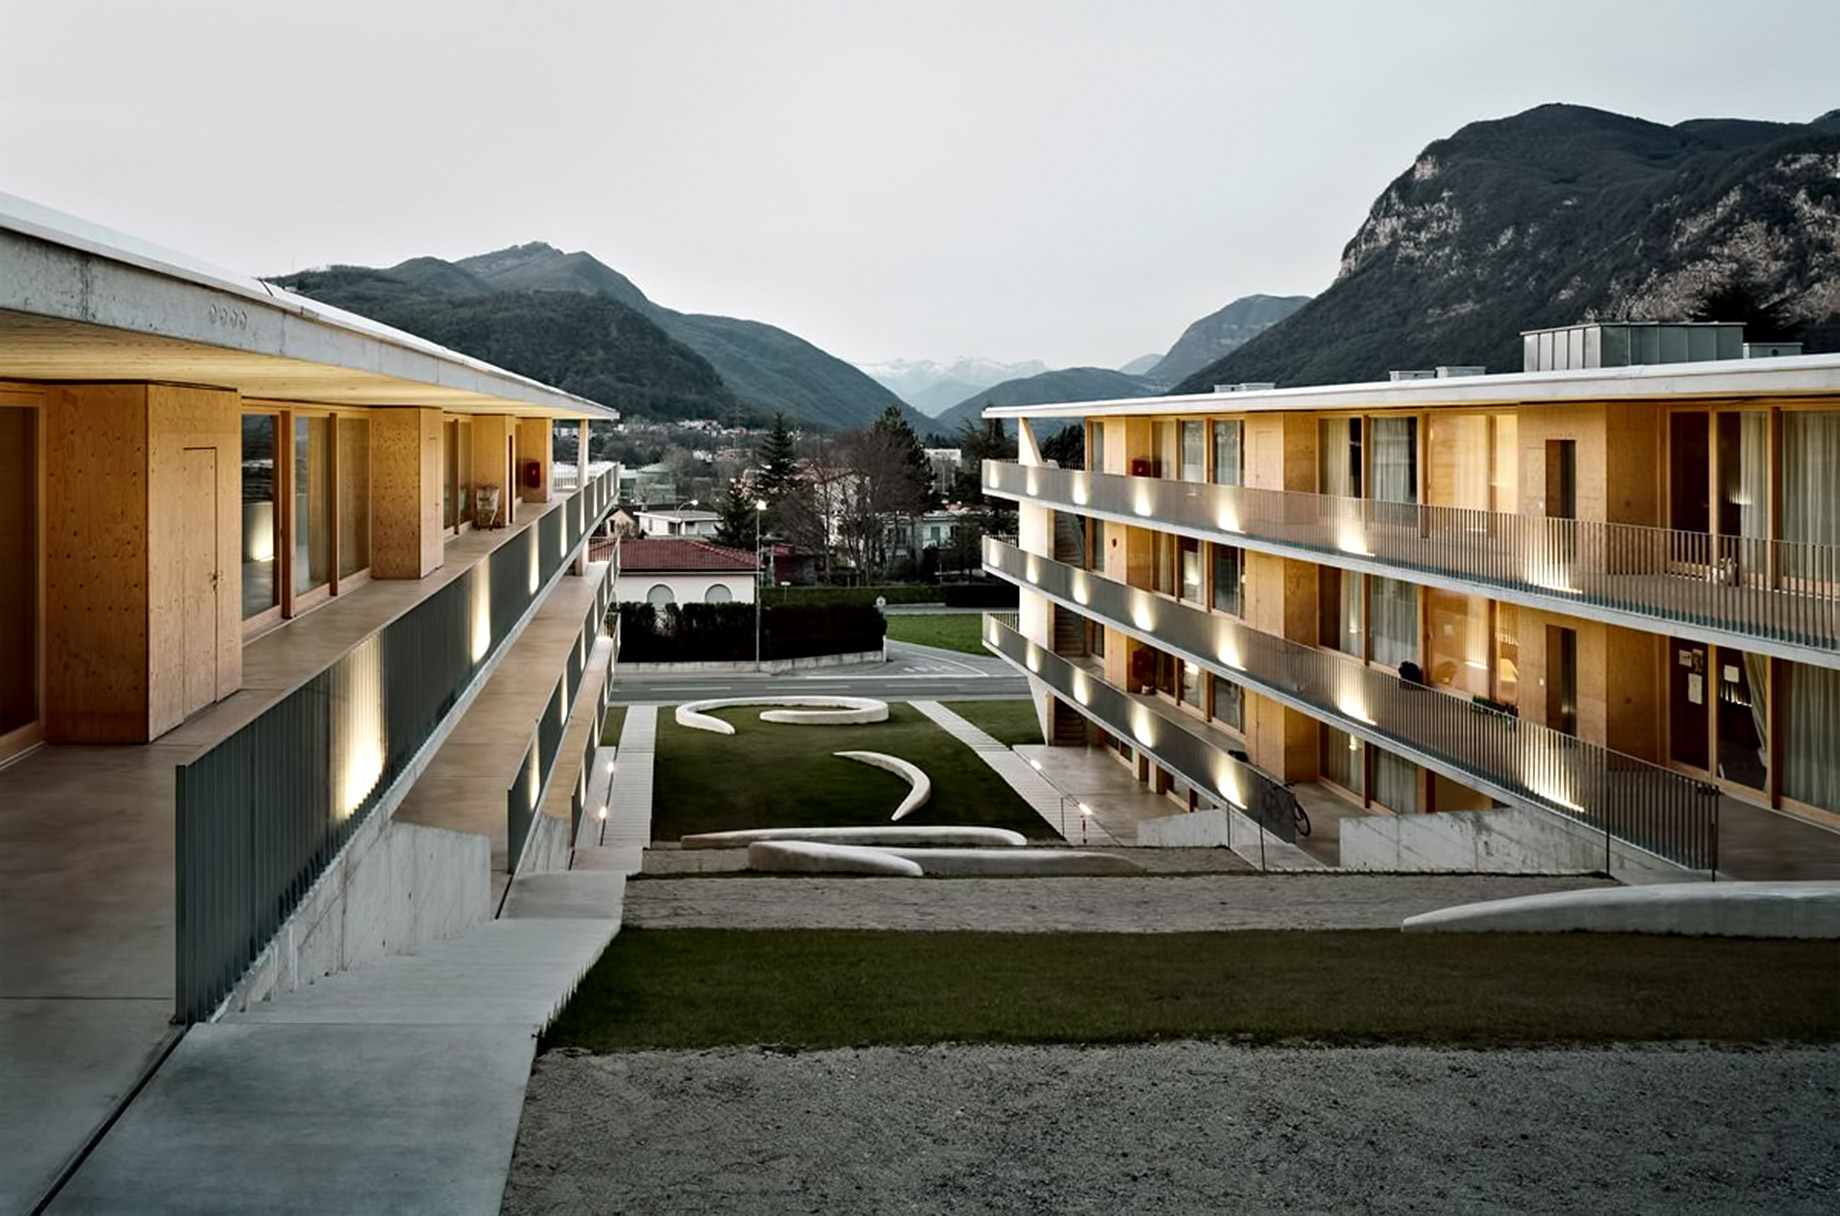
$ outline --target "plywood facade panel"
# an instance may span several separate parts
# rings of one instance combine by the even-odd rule
[[[516,443],[520,497],[522,501],[544,503],[550,500],[553,457],[553,426],[550,418],[521,418],[517,420]],[[530,484],[526,474],[527,466],[533,463],[537,465],[535,485]]]
[[[211,692],[205,704],[233,693],[241,685],[240,436],[240,396],[234,391],[152,384],[146,390],[148,450],[145,544],[148,573],[148,731],[151,738],[180,723],[201,705],[185,695],[188,678]],[[214,567],[191,576],[206,579],[205,585],[188,586],[187,549],[202,531],[210,531]],[[188,620],[195,630],[213,602],[215,645],[187,644]],[[214,485],[205,488],[190,483],[205,470],[214,471]],[[212,668],[207,676],[186,669],[199,661]],[[202,452],[212,453],[210,461],[198,459]]]
[[[371,488],[372,576],[381,579],[420,579],[441,566],[443,539],[442,522],[444,461],[440,411],[431,409],[393,408],[372,413],[370,460]]]
[[[147,508],[148,484],[147,388],[142,384],[56,386],[46,391],[42,410],[45,495],[45,737],[50,743],[140,742],[148,740],[149,681]]]
[[[1548,407],[1523,406],[1518,413],[1517,429],[1520,452],[1518,510],[1525,515],[1547,516],[1547,441],[1569,439],[1575,441],[1576,479],[1576,514],[1579,519],[1602,520],[1607,518],[1605,409],[1601,404],[1585,403]]]
[[[509,417],[480,415],[475,417],[471,427],[473,444],[473,467],[476,484],[483,486],[499,487],[501,520],[506,522],[516,488],[511,467],[515,420]],[[490,521],[475,520],[476,524],[490,527]]]

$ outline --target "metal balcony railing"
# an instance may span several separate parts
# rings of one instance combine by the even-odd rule
[[[570,655],[542,716],[533,727],[531,741],[519,765],[518,774],[506,790],[507,820],[507,873],[517,874],[525,845],[559,758],[568,719],[586,674],[588,658],[604,626],[612,600],[612,569],[609,565],[583,620]],[[578,833],[582,793],[580,781],[571,799],[571,847]],[[588,757],[598,737],[598,724],[589,733]]]
[[[1437,576],[1488,594],[1563,613],[1589,607],[1638,619],[1634,625],[1689,633],[1794,660],[1840,667],[1840,546],[1738,538],[1641,526],[1156,479],[985,461],[985,492],[1066,511],[1166,530],[1400,577]]]
[[[345,844],[433,739],[466,691],[501,651],[588,532],[612,507],[618,487],[609,471],[492,552],[490,556],[389,623],[231,735],[176,771],[177,1015],[188,1022],[210,1017]]]
[[[1718,790],[1704,782],[1422,685],[1409,684],[1351,658],[1252,629],[1234,618],[1121,584],[999,542],[985,542],[986,569],[1116,629],[1511,804],[1547,809],[1687,868],[1716,870]]]

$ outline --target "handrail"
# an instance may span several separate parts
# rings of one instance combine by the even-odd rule
[[[392,795],[464,696],[497,658],[591,529],[612,506],[618,489],[609,470],[494,550],[489,556],[375,632],[212,748],[175,770],[176,1013],[185,1022],[209,1018],[349,840],[383,800]]]
[[[1343,655],[1255,630],[1232,617],[1134,588],[1000,542],[985,541],[986,568],[1029,590],[1224,677],[1510,803],[1547,810],[1604,830],[1617,839],[1690,869],[1716,869],[1716,788],[1654,764],[1398,678]]]
[[[1649,629],[1655,625],[1785,658],[1840,667],[1840,546],[1722,536],[1594,520],[1558,519],[1501,512],[1118,475],[986,460],[983,472],[985,492],[1111,520],[1420,581],[1442,577],[1491,595],[1562,613],[1589,606]]]

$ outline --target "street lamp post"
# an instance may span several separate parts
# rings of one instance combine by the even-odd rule
[[[756,519],[756,542],[755,617],[755,674],[760,674],[762,670],[761,655],[762,586],[761,571],[763,562],[762,555],[762,518],[767,505],[764,499],[757,499],[755,503]]]

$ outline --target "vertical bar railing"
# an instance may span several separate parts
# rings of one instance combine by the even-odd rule
[[[548,582],[611,502],[610,471],[576,493],[590,504],[590,515],[556,509],[497,548],[489,557],[367,638],[292,692],[175,772],[176,1013],[192,1022],[211,1016],[352,835],[405,773],[468,689],[495,658]]]
[[[1298,549],[1309,556],[1348,557],[1463,579],[1499,589],[1612,609],[1669,623],[1720,629],[1812,651],[1815,657],[1840,655],[1840,546],[1707,534],[1602,521],[1537,517],[1501,512],[1115,475],[986,461],[984,487],[991,494],[1125,522],[1186,529],[1230,545],[1248,539]]]
[[[1619,840],[1689,868],[1710,868],[1715,842],[1705,782],[1526,721],[1483,703],[1404,681],[1353,658],[1252,629],[1237,619],[1139,590],[987,538],[984,556],[987,569],[1155,647],[1423,763],[1447,766],[1505,800],[1538,807],[1605,829]]]

